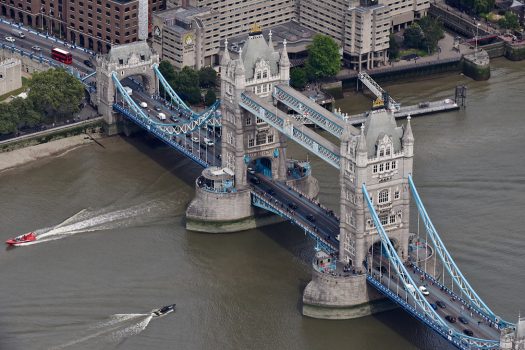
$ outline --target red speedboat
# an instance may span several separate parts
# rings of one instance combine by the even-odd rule
[[[30,232],[23,235],[18,236],[14,238],[10,239],[6,241],[6,244],[10,245],[15,246],[25,243],[36,241],[37,237],[35,233],[34,232]]]

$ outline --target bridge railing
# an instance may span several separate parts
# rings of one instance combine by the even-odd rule
[[[462,344],[462,348],[469,349],[497,349],[499,346],[499,340],[482,339],[469,336],[463,334],[450,327],[432,307],[428,301],[419,289],[404,265],[391,241],[383,227],[369,195],[365,183],[361,188],[370,213],[379,234],[384,252],[406,292],[411,295],[412,298],[422,311],[408,309],[410,312],[415,314],[426,323],[429,324],[441,334],[445,330],[448,334],[445,338],[456,344]],[[369,281],[374,280],[373,276],[368,278]],[[378,288],[382,291],[385,287]],[[400,303],[404,306],[406,304]]]
[[[472,286],[468,282],[462,273],[445,246],[433,224],[425,208],[416,188],[411,175],[409,175],[409,185],[418,209],[419,214],[421,215],[426,231],[430,238],[443,265],[447,270],[453,281],[460,289],[461,293],[464,294],[477,310],[488,317],[493,322],[497,324],[501,328],[510,327],[514,324],[505,321],[494,313],[477,294]]]

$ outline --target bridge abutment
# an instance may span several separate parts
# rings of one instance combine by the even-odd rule
[[[302,312],[304,316],[321,319],[350,319],[363,317],[397,308],[397,306],[378,292],[371,286],[367,283],[365,274],[334,274],[319,271],[314,264],[312,275],[312,280],[306,287],[303,293],[303,307]]]

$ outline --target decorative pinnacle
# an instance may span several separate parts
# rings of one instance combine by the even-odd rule
[[[283,43],[284,48],[286,48],[287,44],[286,38],[285,40],[284,38]]]
[[[409,113],[407,116],[407,120],[410,121],[411,120],[411,116]]]
[[[226,49],[228,46],[228,40],[229,39],[225,38],[224,42]]]
[[[362,123],[360,129],[361,127],[361,132],[363,135],[365,127],[364,123]]]
[[[272,30],[270,30],[268,35],[271,40],[272,37]]]

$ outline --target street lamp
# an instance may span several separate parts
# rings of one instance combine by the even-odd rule
[[[477,48],[478,38],[478,33],[479,27],[481,23],[476,23],[476,30],[475,47],[475,60],[477,57],[477,50],[478,52]]]

